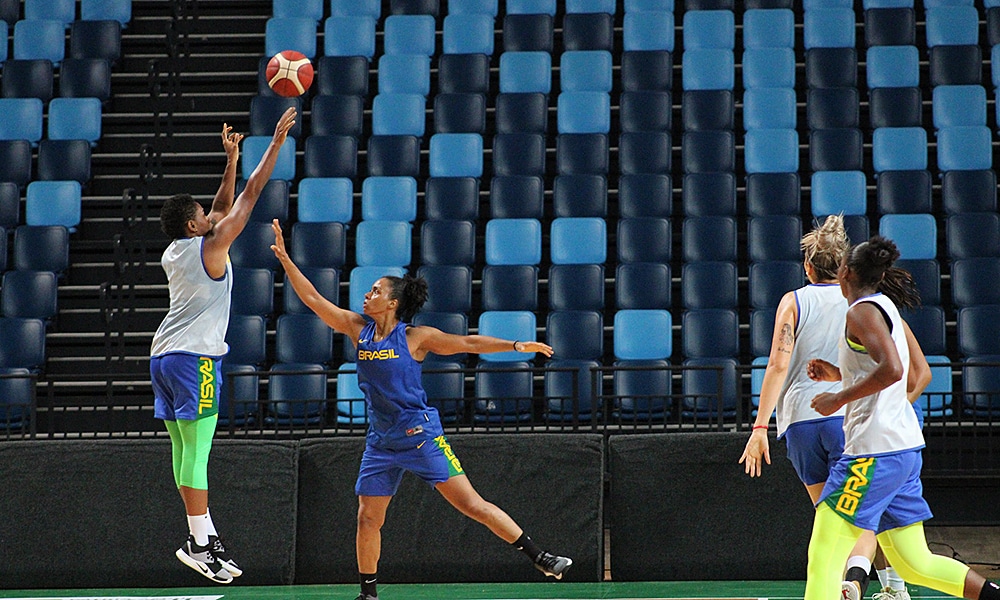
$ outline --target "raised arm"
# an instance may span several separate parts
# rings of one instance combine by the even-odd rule
[[[365,323],[364,317],[357,313],[342,308],[334,304],[320,294],[292,260],[287,253],[279,222],[276,218],[272,223],[272,229],[275,235],[275,243],[270,247],[282,265],[295,292],[303,302],[327,324],[333,329],[348,336],[356,346],[361,330]]]
[[[417,361],[422,360],[429,351],[441,355],[449,355],[463,353],[474,353],[479,354],[486,353],[512,351],[528,353],[540,353],[547,357],[552,356],[553,352],[552,348],[546,344],[535,341],[507,340],[490,336],[476,335],[457,335],[443,332],[433,327],[422,326],[408,328],[408,343],[411,354]]]
[[[228,215],[233,206],[235,189],[236,171],[240,154],[239,145],[244,136],[232,131],[232,127],[224,122],[222,133],[222,142],[227,158],[227,162],[222,180],[212,203],[208,217],[209,221],[215,224]]]

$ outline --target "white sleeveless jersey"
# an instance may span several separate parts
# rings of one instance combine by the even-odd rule
[[[840,382],[819,382],[811,380],[807,374],[808,362],[816,357],[835,364],[838,359],[838,342],[846,317],[847,303],[838,284],[811,284],[794,291],[798,315],[794,336],[795,340],[789,361],[788,370],[776,406],[777,431],[779,436],[783,435],[788,426],[794,423],[828,418],[815,411],[809,404],[816,395],[825,392],[835,392],[841,389]],[[841,409],[834,416],[842,416],[845,410]]]
[[[845,441],[844,455],[853,457],[885,455],[924,447],[924,439],[914,411],[907,400],[906,387],[909,368],[909,352],[902,320],[894,303],[887,297],[879,293],[858,299],[851,306],[864,302],[871,302],[881,308],[889,318],[891,325],[891,335],[903,367],[902,378],[878,393],[848,403],[844,421]],[[860,345],[848,342],[845,330],[841,335],[839,352],[842,383],[845,388],[869,374],[877,365]]]
[[[175,239],[162,254],[161,264],[167,276],[170,299],[169,311],[154,335],[151,350],[151,357],[173,352],[181,352],[212,357],[221,357],[229,351],[225,339],[230,313],[232,281],[232,267],[227,258],[226,273],[221,279],[213,279],[207,273],[202,260],[203,236]]]

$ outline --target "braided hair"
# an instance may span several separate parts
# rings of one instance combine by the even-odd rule
[[[822,224],[816,227],[802,238],[800,246],[804,254],[805,262],[812,265],[819,281],[837,280],[837,272],[840,264],[849,247],[849,243],[844,224],[843,215],[829,215]]]
[[[402,277],[388,276],[383,277],[391,283],[390,299],[398,301],[398,307],[396,311],[396,316],[400,321],[409,322],[425,303],[428,297],[428,285],[424,277],[415,277],[407,274]]]
[[[866,288],[873,288],[887,296],[898,308],[909,309],[920,305],[920,297],[911,273],[894,265],[900,254],[894,242],[881,236],[873,236],[869,240],[851,248],[848,252],[845,263],[857,276],[859,286]]]

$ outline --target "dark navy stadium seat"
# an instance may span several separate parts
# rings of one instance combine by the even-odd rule
[[[807,110],[807,121],[810,129],[848,128],[859,128],[859,101],[857,88],[815,88],[808,91],[806,106]]]
[[[852,46],[843,48],[812,48],[806,51],[805,56],[806,81],[808,88],[857,87],[858,52]]]
[[[688,131],[684,133],[682,144],[682,160],[684,173],[690,173],[728,171],[733,171],[735,167],[735,137],[732,131],[716,130],[704,131]]]
[[[910,309],[901,310],[900,314],[907,323],[921,347],[922,351],[929,355],[946,353],[945,322],[945,314],[941,306],[925,305]],[[959,319],[959,331],[962,332],[961,313]],[[962,346],[962,336],[960,332],[958,345]]]
[[[860,129],[853,128],[812,130],[809,135],[810,157],[810,163],[813,171],[828,171],[832,170],[851,171],[860,171],[863,167],[862,155],[863,151],[863,141]]]
[[[887,127],[922,127],[922,94],[919,87],[894,87],[892,88],[877,88],[869,90],[869,102],[870,124],[872,128]]]
[[[426,264],[457,265],[472,265],[475,261],[475,223],[471,221],[437,220],[428,220],[422,224],[420,234],[420,249],[421,263]]]
[[[486,311],[507,310],[526,310],[533,311],[538,309],[538,268],[533,265],[485,265],[482,274],[482,309]]]
[[[545,136],[535,133],[498,133],[493,139],[493,163],[494,175],[533,175],[542,176],[545,172]]]
[[[340,273],[338,269],[330,267],[310,267],[301,269],[302,272],[324,298],[335,304],[339,305],[340,299]],[[283,296],[284,314],[309,313],[313,311],[301,301],[290,282],[289,283],[287,273],[284,278]]]
[[[496,96],[496,105],[495,116],[497,133],[546,133],[548,125],[548,97],[540,92],[527,92],[523,93],[501,93]]]
[[[699,130],[733,129],[734,121],[734,104],[732,90],[686,90],[682,97],[682,125],[686,131]]]
[[[547,362],[546,366],[554,370],[545,372],[546,419],[559,422],[577,421],[588,421],[600,414],[600,405],[594,402],[593,378],[594,374],[593,369],[599,366],[597,361],[589,360],[555,359]]]
[[[621,83],[623,91],[669,91],[673,86],[673,57],[672,52],[664,50],[632,51],[627,50],[621,54]]]
[[[642,131],[644,132],[623,132],[619,139],[619,160],[621,174],[649,173],[658,174],[670,173],[672,158],[671,135],[666,132]]]
[[[438,88],[441,93],[481,93],[485,94],[489,92],[489,73],[490,57],[484,54],[442,54],[438,60]]]
[[[607,180],[603,175],[587,174],[561,175],[556,177],[553,182],[553,196],[552,201],[554,217],[605,217],[607,213]]]
[[[690,173],[684,176],[682,202],[685,215],[690,216],[725,215],[736,216],[736,182],[734,174],[730,172],[707,172],[703,173]]]
[[[369,60],[363,56],[323,56],[317,58],[316,67],[316,94],[321,95],[344,95],[367,96],[369,88]]]
[[[506,14],[503,20],[503,46],[505,52],[539,51],[552,52],[553,48],[553,19],[551,15],[543,14]]]
[[[470,267],[462,265],[423,265],[417,270],[417,275],[428,281],[428,298],[421,310],[434,312],[457,312],[466,313],[470,311],[472,306],[472,272]]]
[[[604,309],[604,264],[554,264],[549,268],[548,287],[548,296],[549,308],[554,311],[575,310],[588,310],[599,311]]]
[[[931,201],[931,173],[925,169],[915,171],[887,171],[880,173],[877,182],[877,206],[879,214],[894,213],[928,213],[932,212]]]
[[[672,213],[672,198],[673,194],[671,176],[666,174],[645,173],[621,174],[618,181],[618,196],[620,216],[624,218],[633,217],[669,217]]]
[[[260,268],[236,267],[233,271],[232,297],[231,310],[232,314],[269,316],[274,310],[274,272],[268,269]]]
[[[682,305],[687,309],[736,309],[738,304],[737,291],[738,282],[736,263],[727,261],[699,261],[685,263],[682,268],[681,277],[681,293]]]
[[[562,38],[564,51],[612,50],[614,33],[612,15],[607,13],[578,13],[564,15],[562,22]]]
[[[276,322],[275,350],[277,362],[282,363],[300,362],[304,363],[329,364],[333,357],[332,349],[333,345],[333,330],[314,314],[306,313],[302,314],[281,314]]]
[[[671,304],[671,289],[670,266],[665,263],[620,263],[616,269],[615,288],[616,305],[619,310],[636,309],[669,309]]]
[[[556,159],[558,173],[562,175],[569,174],[593,174],[604,175],[608,173],[609,167],[609,158],[608,135],[600,133],[583,133],[579,134],[559,134],[557,138]]]
[[[368,141],[368,154],[367,159],[369,176],[410,176],[415,177],[420,174],[420,140],[416,136],[398,135],[377,136],[373,134]]]
[[[425,218],[435,220],[445,219],[473,221],[477,220],[479,215],[479,180],[473,177],[431,177],[426,180],[425,188],[424,205]]]
[[[751,263],[749,267],[749,290],[750,304],[754,309],[775,310],[785,293],[799,288],[806,282],[801,261],[767,261]]]
[[[581,360],[597,360],[603,357],[603,318],[601,312],[586,310],[553,310],[548,313],[546,324],[546,335],[547,343],[552,346],[555,354],[563,358]]]
[[[490,188],[490,206],[491,218],[534,218],[541,219],[543,215],[544,191],[544,182],[541,177],[532,175],[507,175],[493,177]]]
[[[682,224],[682,244],[683,260],[687,262],[696,261],[737,261],[737,237],[736,222],[733,217],[725,216],[686,217]]]
[[[966,212],[987,212],[996,211],[997,205],[997,186],[995,170],[986,170],[950,171],[942,174],[941,189],[942,206],[946,214],[954,214]]]
[[[799,214],[801,210],[801,187],[798,173],[789,172],[787,173],[752,173],[747,176],[746,183],[747,210],[750,216],[773,214]]]
[[[642,217],[619,219],[617,230],[617,246],[619,262],[637,262],[670,263],[672,248],[671,237],[671,225],[669,220],[665,218]]]
[[[353,178],[357,176],[357,167],[358,141],[354,136],[344,135],[315,135],[306,137],[304,155],[304,177],[342,177]],[[372,136],[369,140],[402,137],[410,136]],[[372,146],[374,142],[370,141],[369,154],[369,168],[371,172],[372,158]]]

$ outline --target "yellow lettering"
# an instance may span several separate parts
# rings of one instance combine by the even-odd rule
[[[400,358],[394,349],[382,349],[377,351],[371,350],[362,350],[358,352],[358,360],[390,360]]]

